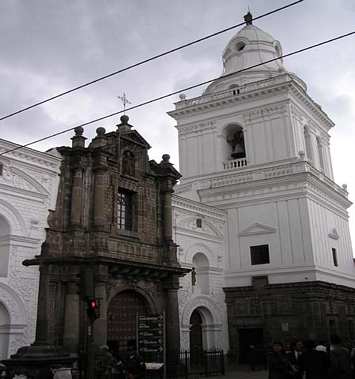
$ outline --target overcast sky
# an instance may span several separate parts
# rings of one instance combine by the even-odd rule
[[[29,104],[186,42],[240,22],[249,7],[255,16],[291,2],[283,0],[104,0],[0,0],[0,117]],[[22,144],[59,130],[122,109],[117,96],[125,92],[133,105],[149,99],[220,75],[222,71],[221,55],[224,47],[237,30],[235,30],[99,83],[46,105],[0,122],[1,138]],[[336,182],[340,185],[347,182],[351,200],[355,200],[355,127],[355,35],[340,41],[285,59],[286,68],[296,73],[307,83],[309,93],[337,125],[331,132],[332,156]],[[281,42],[284,53],[345,33],[355,30],[355,0],[306,0],[298,5],[255,22],[257,26],[268,32]],[[173,120],[165,113],[174,108],[174,97],[129,113],[130,121],[152,146],[150,157],[159,161],[163,153],[169,153],[178,168],[177,135]],[[70,143],[71,133],[34,146],[39,150]],[[102,126],[113,131],[120,117],[89,126],[85,133],[88,138],[94,136],[96,127]],[[355,209],[350,209],[352,238],[355,242]],[[201,94],[202,88],[186,94],[190,97]]]

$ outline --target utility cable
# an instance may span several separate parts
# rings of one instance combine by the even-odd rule
[[[154,60],[165,56],[185,48],[204,41],[213,37],[217,36],[226,32],[232,30],[245,24],[245,22],[243,22],[218,31],[195,40],[158,54],[133,64],[100,77],[93,80],[77,86],[53,96],[42,100],[13,112],[4,116],[0,117],[0,121],[4,120],[51,101],[73,92],[89,86],[103,80],[114,76],[121,73],[132,69]],[[261,15],[253,18],[252,21],[257,20],[280,11],[302,2],[305,0],[299,0],[268,12]]]
[[[353,31],[324,41],[323,41],[289,53],[283,55],[279,57],[268,60],[245,68],[232,73],[228,74],[189,86],[149,100],[142,102],[138,104],[125,109],[126,110],[121,110],[92,120],[63,130],[41,138],[28,143],[23,145],[20,145],[12,149],[7,150],[4,152],[0,153],[0,156],[4,155],[10,152],[18,150],[60,135],[68,132],[73,130],[78,127],[85,127],[95,123],[112,117],[125,112],[136,109],[172,96],[180,93],[194,89],[213,82],[214,81],[224,79],[254,68],[267,64],[271,62],[295,55],[312,49],[344,38],[355,34],[355,31]]]

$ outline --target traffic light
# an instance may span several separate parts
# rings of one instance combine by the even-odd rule
[[[99,307],[97,299],[91,298],[93,299],[88,299],[87,304],[87,315],[91,322],[94,322],[98,317],[99,319]]]

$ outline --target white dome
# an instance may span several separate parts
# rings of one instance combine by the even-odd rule
[[[282,56],[282,48],[280,42],[276,40],[269,34],[265,32],[256,26],[249,22],[229,41],[223,53],[223,75],[237,74],[224,78],[220,78],[209,86],[206,92],[211,92],[235,85],[244,85],[244,84],[270,78],[286,71],[283,65],[282,58],[268,63],[263,63]]]
[[[282,49],[280,43],[270,35],[254,25],[250,24],[242,28],[230,41],[224,51],[223,55],[224,73],[227,74],[242,70],[270,60],[282,56]],[[250,69],[250,70],[278,72],[285,71],[281,59]]]

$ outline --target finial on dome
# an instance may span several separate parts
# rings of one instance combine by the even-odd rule
[[[252,23],[253,17],[249,9],[248,8],[248,12],[245,16],[244,14],[244,20],[246,23],[246,25],[251,25]]]

